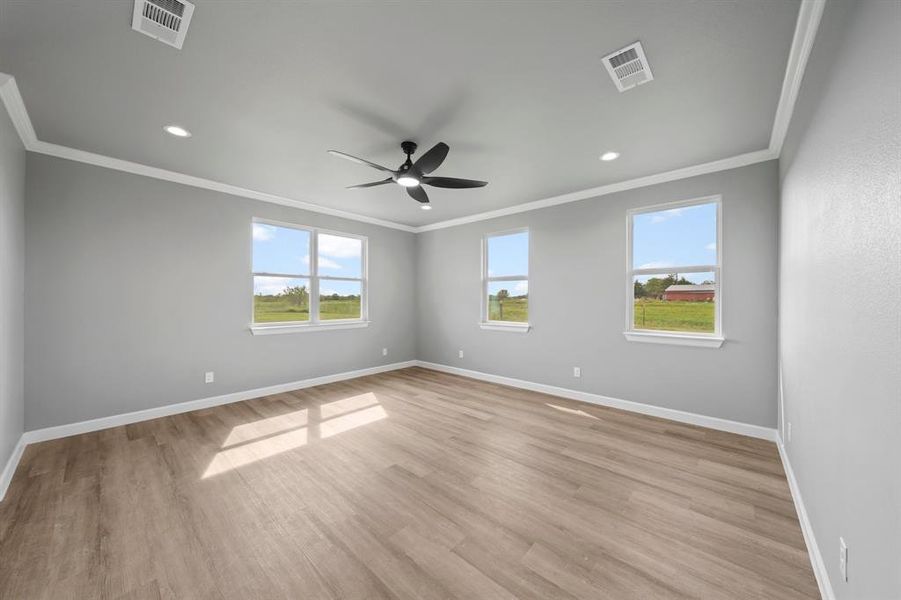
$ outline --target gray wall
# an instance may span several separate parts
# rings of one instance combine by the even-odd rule
[[[30,430],[415,358],[414,317],[415,238],[413,234],[29,153],[27,165],[26,254],[26,429]],[[258,216],[369,236],[370,327],[361,329],[252,337],[247,328],[251,312],[251,218]],[[216,383],[204,384],[204,371],[216,371]],[[389,347],[389,357],[381,357],[382,347]]]
[[[901,307],[901,146],[899,58],[901,54],[901,3],[877,0],[856,3],[828,2],[808,68],[781,162],[780,338],[785,422],[792,423],[792,439],[787,448],[837,598],[901,599]],[[841,582],[838,561],[839,535],[849,545],[849,582]]]
[[[623,399],[769,427],[776,427],[776,300],[778,171],[775,160],[765,163],[530,212],[418,235],[418,352],[422,360],[580,390]],[[723,284],[725,345],[715,349],[629,342],[623,338],[625,320],[626,210],[632,208],[711,195],[723,194]],[[485,233],[525,226],[531,229],[530,320],[535,329],[526,334],[480,330],[480,239]],[[572,310],[572,297],[584,299],[584,309]],[[572,378],[572,366],[582,367],[582,379]],[[464,350],[464,359],[457,358],[459,349]]]
[[[24,266],[25,230],[24,213],[26,153],[2,103],[0,103],[0,472],[4,468],[23,431],[23,364]]]

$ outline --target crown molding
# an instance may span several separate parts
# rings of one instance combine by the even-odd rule
[[[47,155],[130,173],[223,193],[296,208],[318,213],[415,233],[416,227],[327,207],[321,205],[202,178],[97,154],[38,140],[31,151]]]
[[[0,95],[12,122],[26,150],[32,150],[37,142],[37,138],[14,77],[0,72]]]
[[[786,136],[810,55],[825,5],[825,0],[802,0],[787,64],[780,97],[777,108],[770,140],[769,149],[779,156]]]
[[[422,233],[593,198],[619,192],[745,166],[779,158],[786,135],[825,4],[825,0],[802,0],[799,12],[768,148],[714,161],[511,206],[416,227],[327,207],[317,204],[106,156],[43,141],[38,139],[13,76],[0,73],[0,96],[25,147],[29,151],[218,192],[296,208],[413,233]]]
[[[719,160],[602,186],[592,188],[508,207],[417,227],[417,233],[458,226],[479,221],[530,211],[588,199],[624,191],[745,166],[778,158],[769,149],[765,149]]]
[[[802,0],[797,20],[768,148],[719,160],[625,181],[543,199],[518,205],[421,226],[416,229],[418,233],[446,228],[592,198],[614,193],[745,166],[779,158],[788,129],[794,108],[825,5],[825,0]]]
[[[19,135],[26,150],[55,157],[190,186],[290,207],[409,232],[416,232],[416,227],[332,208],[309,202],[251,189],[124,160],[39,140],[36,135],[23,100],[13,76],[0,73],[0,96]]]

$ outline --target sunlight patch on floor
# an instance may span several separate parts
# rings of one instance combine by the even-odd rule
[[[381,420],[388,416],[382,406],[372,406],[372,407],[361,410],[325,421],[319,424],[319,435],[323,439]]]
[[[576,415],[588,417],[594,419],[599,420],[599,418],[584,411],[578,409],[574,409],[562,406],[546,403],[546,406],[557,410],[563,412]]]
[[[319,408],[320,418],[324,420],[343,414],[376,405],[378,405],[378,401],[374,393],[371,392],[323,404]]]
[[[229,433],[219,452],[215,455],[202,476],[203,480],[307,445],[316,439],[326,439],[385,419],[389,416],[380,404],[375,394],[370,392],[275,416],[235,426]]]
[[[296,430],[263,439],[259,441],[233,447],[218,452],[209,465],[203,475],[204,479],[233,469],[238,468],[305,445],[308,443],[309,434],[306,426]]]
[[[308,424],[308,409],[304,409],[276,416],[236,426],[232,429],[223,445],[224,448],[238,444],[305,426]]]

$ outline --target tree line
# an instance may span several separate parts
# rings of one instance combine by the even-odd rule
[[[308,306],[310,297],[309,291],[305,285],[299,286],[288,286],[282,292],[272,295],[266,295],[260,294],[257,296],[281,299],[286,301],[293,306]],[[336,293],[328,295],[320,295],[321,300],[347,300],[360,299],[359,295],[351,294],[342,296]]]
[[[650,298],[661,299],[666,289],[672,285],[695,285],[695,282],[690,281],[676,274],[671,274],[664,277],[652,277],[647,282],[643,283],[637,280],[634,283],[634,298]],[[715,283],[712,281],[704,281],[703,284],[710,284]]]

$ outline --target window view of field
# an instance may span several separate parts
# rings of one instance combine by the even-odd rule
[[[254,322],[261,323],[284,322],[301,322],[310,320],[309,292],[304,286],[295,286],[274,294],[254,294]],[[360,318],[361,299],[359,295],[340,295],[335,293],[327,296],[320,296],[319,313],[319,320],[354,319]]]
[[[502,282],[488,282],[488,321],[528,322],[528,281],[506,281]]]
[[[527,295],[513,297],[507,296],[495,295],[489,297],[489,320],[494,321],[528,322],[528,299]],[[501,290],[502,293],[507,290]]]
[[[528,231],[519,231],[512,233],[488,236],[486,245],[488,274],[487,289],[488,298],[487,309],[487,320],[528,323]],[[504,278],[498,282],[492,278]]]
[[[695,333],[714,333],[716,329],[716,273],[712,271],[718,263],[717,221],[719,205],[713,201],[701,204],[677,206],[672,208],[635,214],[632,220],[632,266],[635,271],[642,271],[633,276],[633,329],[648,330]],[[710,271],[690,272],[709,267]]]
[[[658,330],[700,333],[713,333],[715,329],[715,300],[713,280],[694,277],[698,282],[674,274],[665,276],[653,276],[641,282],[638,277],[634,282],[634,302],[633,321],[635,329]],[[707,276],[712,274],[691,274]]]
[[[363,283],[363,240],[338,234],[317,232],[316,272],[311,278],[311,234],[308,230],[261,223],[253,223],[253,322],[258,323],[298,322],[355,319],[361,319]],[[318,315],[311,315],[311,283],[318,284],[319,300]]]

